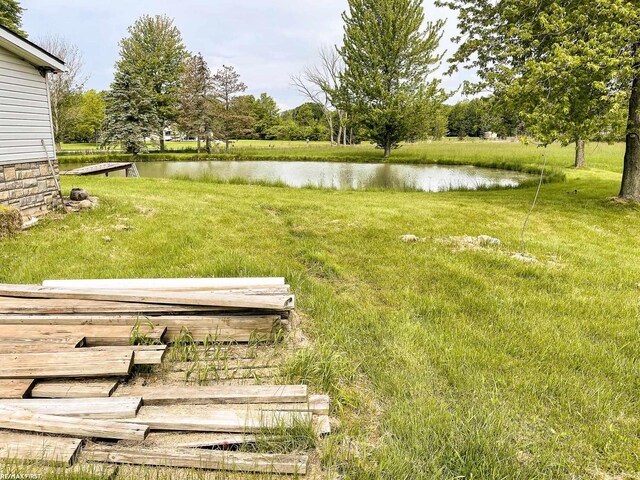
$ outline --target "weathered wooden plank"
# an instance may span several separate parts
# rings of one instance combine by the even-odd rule
[[[85,342],[85,337],[21,337],[17,338],[9,337],[0,337],[0,354],[24,353],[53,352],[69,350],[75,348],[84,346]]]
[[[113,172],[119,170],[125,170],[132,167],[133,163],[129,162],[125,163],[121,162],[109,162],[105,163],[90,165],[70,170],[61,170],[59,175],[73,175],[77,176],[98,175]]]
[[[255,443],[257,440],[257,435],[208,433],[203,433],[157,432],[150,432],[144,442],[145,446],[155,447],[188,448],[208,448],[230,446],[236,446],[246,444]]]
[[[211,292],[172,292],[160,291],[154,292],[130,290],[99,290],[44,287],[37,285],[22,285],[0,284],[0,295],[9,297],[30,298],[65,299],[110,301],[161,304],[218,307],[255,308],[269,310],[288,310],[294,308],[294,295],[246,295],[238,293],[226,294]]]
[[[307,385],[250,385],[246,386],[171,387],[173,388],[151,386],[147,387],[133,387],[122,390],[122,395],[139,396],[143,398],[143,405],[153,406],[158,405],[171,405],[188,404],[195,405],[218,404],[289,403],[306,402],[308,398]],[[115,396],[120,395],[120,391],[116,391]]]
[[[285,279],[281,277],[257,277],[255,278],[162,278],[140,279],[97,279],[75,280],[45,280],[42,285],[48,287],[81,288],[108,289],[158,289],[162,290],[186,288],[206,288],[211,290],[281,286],[285,284]]]
[[[331,434],[331,428],[330,419],[329,415],[319,415],[313,417],[313,423],[315,431],[318,436],[323,436]]]
[[[27,325],[105,325],[132,326],[137,323],[167,326],[166,338],[169,342],[180,337],[183,328],[188,330],[195,341],[203,342],[208,338],[223,342],[233,341],[238,342],[246,342],[258,338],[269,338],[280,324],[280,315],[228,315],[208,316],[180,315],[151,317],[137,316],[99,316],[77,315],[47,315],[43,316],[33,315],[0,316],[0,325],[8,323]]]
[[[65,435],[82,438],[98,438],[122,440],[144,440],[149,430],[148,426],[143,424],[120,421],[102,420],[40,414],[19,408],[7,407],[0,407],[0,428],[12,430]]]
[[[255,433],[262,432],[266,429],[273,429],[288,428],[301,423],[311,423],[313,415],[309,412],[293,412],[249,410],[241,411],[230,409],[226,410],[208,411],[204,414],[197,414],[187,415],[183,413],[172,413],[172,407],[142,407],[135,421],[149,426],[151,430],[168,431],[186,431],[232,433]]]
[[[110,397],[117,387],[119,382],[116,378],[111,380],[80,380],[58,381],[37,381],[33,387],[30,396],[33,398],[103,398]]]
[[[82,440],[71,438],[57,437],[8,432],[0,432],[0,457],[2,460],[23,461],[35,462],[39,464],[50,465],[58,465],[69,466],[73,464],[79,453]]]
[[[110,464],[104,464],[83,462],[79,454],[79,461],[70,467],[65,465],[39,465],[29,461],[21,462],[13,462],[4,465],[0,462],[0,472],[6,475],[15,475],[11,478],[35,479],[86,480],[115,480],[122,465]],[[138,479],[135,476],[133,477],[120,477],[130,480]]]
[[[32,298],[20,298],[0,296],[0,315],[34,315],[43,314],[47,315],[62,314],[104,314],[109,313],[136,314],[140,315],[145,314],[172,313],[181,312],[186,313],[193,312],[228,310],[224,308],[204,307],[181,305],[159,305],[129,302],[116,302],[85,300],[52,299]]]
[[[85,447],[81,457],[89,461],[109,463],[187,468],[281,474],[291,474],[306,475],[308,457],[297,455],[263,454],[249,453],[207,451],[192,449],[167,449],[127,448],[119,446],[108,446],[95,444]]]
[[[81,337],[85,338],[84,345],[89,346],[130,345],[134,333],[144,337],[149,340],[160,342],[166,331],[166,326],[153,326],[146,323],[140,323],[137,327],[123,326],[79,325],[75,326],[41,325],[26,325],[0,324],[0,341],[5,338],[11,341],[17,337],[22,337],[24,342],[31,338],[36,342],[45,342],[49,337],[55,344],[71,337]]]
[[[0,408],[18,408],[41,414],[101,419],[128,419],[135,418],[142,403],[141,397],[109,397],[105,398],[76,398],[54,399],[31,399],[9,400],[0,400]]]
[[[85,348],[87,349],[85,350],[99,352],[97,351],[111,352],[122,351],[120,352],[132,351],[134,355],[134,365],[157,365],[161,364],[165,355],[167,347],[166,345],[135,345],[133,346],[114,346],[92,347]]]
[[[0,399],[19,399],[27,397],[31,391],[34,385],[34,379],[2,379],[0,382]]]
[[[54,355],[45,353],[9,354],[0,354],[0,378],[26,378],[30,379],[45,378],[80,378],[128,376],[133,364],[133,352],[92,352],[85,349],[74,349],[67,352],[59,352]]]

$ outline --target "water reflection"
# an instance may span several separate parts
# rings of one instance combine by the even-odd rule
[[[206,161],[178,162],[169,161],[165,162],[144,162],[136,164],[142,177],[170,178],[179,176],[195,178],[209,176],[223,179],[240,178],[252,181],[282,182],[293,187],[313,186],[327,188],[350,189],[374,188],[389,189],[414,189],[433,192],[464,188],[469,189],[499,185],[513,187],[532,177],[523,173],[466,166],[414,165],[392,164],[369,164],[326,162],[256,161]],[[66,171],[83,165],[62,165]],[[125,174],[118,172],[109,175],[120,176]]]

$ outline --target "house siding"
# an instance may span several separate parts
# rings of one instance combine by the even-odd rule
[[[0,203],[17,207],[26,215],[48,210],[59,205],[54,176],[41,143],[44,140],[48,153],[53,162],[56,175],[58,171],[46,80],[35,67],[6,50],[0,47]]]

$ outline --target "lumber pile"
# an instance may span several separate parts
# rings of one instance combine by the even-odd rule
[[[295,300],[283,278],[213,279],[52,280],[39,285],[0,285],[0,405],[0,453],[8,460],[67,468],[83,462],[300,475],[306,474],[308,458],[304,451],[290,454],[237,451],[238,446],[249,446],[265,438],[275,439],[302,428],[320,435],[329,434],[329,397],[309,394],[305,385],[251,384],[229,380],[229,365],[220,366],[205,354],[196,363],[193,357],[217,344],[219,350],[245,344],[275,351],[268,343],[282,337],[281,332],[290,328],[290,316]],[[135,381],[142,368],[159,369],[167,375],[189,376],[195,364],[216,372],[216,381],[206,381],[201,374],[198,385],[166,385]],[[241,354],[233,360],[233,369],[254,375],[271,371],[272,363]],[[172,444],[166,444],[167,434],[174,437]]]

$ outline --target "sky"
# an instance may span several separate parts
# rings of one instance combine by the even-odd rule
[[[341,42],[343,33],[341,14],[346,8],[348,0],[79,0],[22,0],[21,4],[24,8],[23,27],[34,42],[48,35],[57,35],[78,46],[83,54],[85,74],[89,77],[84,87],[99,90],[108,89],[113,77],[114,65],[118,57],[118,41],[127,35],[127,29],[142,14],[165,14],[175,19],[175,23],[182,33],[186,48],[193,53],[201,52],[214,72],[224,64],[234,66],[249,88],[247,93],[257,95],[265,91],[274,98],[282,109],[292,108],[306,101],[291,84],[291,76],[299,73],[306,67],[317,63],[318,51],[323,45],[330,46]],[[441,45],[441,51],[450,54],[456,49],[449,39],[456,34],[456,18],[450,11],[433,6],[433,0],[424,0],[426,20],[446,19],[445,33]],[[451,77],[442,76],[443,85],[447,91],[455,91],[464,80],[472,78],[472,73],[463,71]],[[461,98],[458,93],[453,100]],[[441,73],[447,68],[443,64]]]

